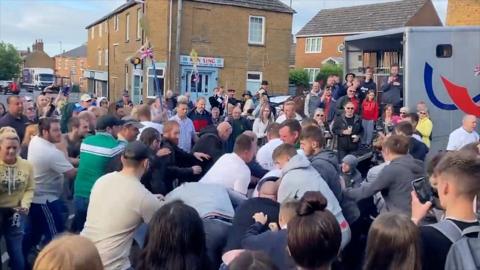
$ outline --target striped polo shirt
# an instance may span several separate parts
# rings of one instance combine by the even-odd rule
[[[80,149],[80,162],[75,182],[74,191],[74,195],[80,197],[89,198],[91,190],[97,179],[107,173],[112,161],[119,155],[122,153],[125,147],[125,143],[116,140],[111,134],[102,132],[97,132],[96,135],[85,138],[82,143]]]

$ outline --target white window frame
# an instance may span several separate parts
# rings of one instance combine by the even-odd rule
[[[305,39],[305,53],[321,53],[322,51],[323,42],[323,38],[321,37],[310,37]]]
[[[266,18],[263,16],[249,16],[248,33],[248,42],[249,44],[258,45],[264,45],[265,43],[265,36],[266,22]],[[251,20],[254,19],[261,19],[262,21],[262,29],[261,40],[260,42],[256,41],[253,41],[249,38],[251,38]]]
[[[137,9],[137,27],[136,36],[137,40],[140,40],[142,38],[142,34],[141,19],[143,15],[142,12],[141,8]]]
[[[150,95],[149,88],[149,83],[151,77],[154,84],[154,75],[150,75],[150,70],[154,71],[153,70],[153,67],[148,67],[147,70],[147,87],[146,85],[147,98],[154,98],[157,96],[153,95],[154,96]],[[160,70],[162,70],[162,74],[161,76],[157,76],[157,78],[163,78],[165,81],[165,68],[163,67],[157,67],[154,69],[158,72]],[[153,88],[154,90],[154,85]],[[154,92],[153,94],[155,94]]]
[[[126,24],[125,34],[125,38],[126,42],[129,42],[130,38],[130,32],[129,34],[130,28],[130,15],[128,12],[126,15],[125,26]]]
[[[103,23],[100,23],[99,26],[99,37],[103,37],[102,36],[103,28],[102,30],[103,26]]]
[[[104,52],[104,65],[107,66],[108,66],[109,55],[108,54],[108,49],[105,49]]]
[[[98,52],[98,56],[97,54],[98,60],[98,66],[101,66],[102,64],[102,59],[103,61],[102,56],[102,49],[99,49]]]
[[[115,32],[119,30],[119,17],[120,16],[116,15],[114,17],[114,30]]]
[[[312,84],[315,80],[315,79],[319,72],[320,74],[320,68],[304,68],[304,70],[308,73],[309,79],[309,83]]]
[[[91,37],[92,41],[94,38],[95,26],[92,26],[90,30]]]

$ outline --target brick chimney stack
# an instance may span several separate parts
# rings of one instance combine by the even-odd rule
[[[44,51],[44,47],[43,40],[41,39],[37,39],[33,45],[32,46],[32,51]]]

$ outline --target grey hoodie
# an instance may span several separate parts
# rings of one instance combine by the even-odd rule
[[[321,176],[311,165],[310,161],[303,155],[297,154],[290,159],[290,160],[282,170],[282,177],[277,196],[277,201],[281,203],[286,200],[295,199],[299,199],[308,191],[319,191],[327,200],[327,208],[336,218],[341,227],[342,235],[342,247],[344,247],[350,238],[350,229],[343,215],[342,210],[337,199],[326,183],[326,182]]]
[[[334,194],[337,200],[341,201],[342,197],[341,187],[339,179],[338,161],[338,157],[336,153],[330,150],[323,150],[323,151],[314,156],[310,156],[309,159],[312,165],[322,177],[326,182],[331,190]]]
[[[351,188],[344,191],[344,196],[354,199],[357,201],[371,196],[380,190],[385,200],[385,204],[386,211],[403,213],[409,215],[411,214],[411,198],[410,194],[412,189],[411,182],[415,179],[425,176],[423,161],[415,160],[411,155],[405,155],[391,161],[390,164],[384,167],[379,174],[376,180],[372,182],[363,182],[361,186],[357,188]]]

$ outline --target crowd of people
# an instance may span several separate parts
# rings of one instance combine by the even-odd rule
[[[426,104],[421,102],[414,108],[402,107],[402,80],[398,74],[398,66],[393,65],[390,76],[380,87],[384,93],[377,99],[377,87],[368,67],[363,80],[347,73],[343,85],[336,75],[329,76],[324,86],[316,81],[305,98],[304,107],[290,100],[280,106],[270,103],[268,82],[264,81],[258,93],[244,92],[241,101],[235,90],[218,87],[210,98],[199,97],[193,102],[189,94],[177,96],[171,91],[146,103],[133,105],[127,90],[117,102],[83,93],[77,103],[69,101],[68,93],[63,91],[54,97],[42,92],[34,101],[31,97],[9,96],[0,123],[0,235],[4,237],[11,269],[200,269],[466,269],[476,262],[457,254],[478,253],[460,243],[477,238],[480,228],[477,216],[476,197],[480,192],[480,145],[475,116],[466,115],[460,127],[451,133],[446,151],[429,154],[434,158],[428,159],[433,125]],[[359,153],[366,149],[377,153],[367,172],[361,172]],[[418,190],[412,182],[421,184]]]

